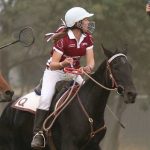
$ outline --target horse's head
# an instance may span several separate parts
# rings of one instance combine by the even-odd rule
[[[135,101],[136,95],[137,95],[135,87],[133,83],[132,74],[132,67],[130,63],[128,61],[126,54],[126,49],[125,49],[121,52],[117,51],[113,52],[107,49],[102,45],[102,47],[104,51],[104,53],[107,57],[108,58],[107,63],[107,70],[109,74],[109,76],[112,82],[112,86],[115,88],[117,88],[117,92],[122,96],[124,97],[125,103],[134,103]]]
[[[0,102],[11,101],[12,99],[12,97],[14,93],[11,89],[9,85],[0,73]]]

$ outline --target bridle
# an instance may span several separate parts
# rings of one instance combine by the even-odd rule
[[[119,86],[115,79],[112,73],[112,68],[111,70],[110,63],[116,58],[122,56],[126,58],[127,60],[127,56],[121,53],[119,53],[114,55],[109,59],[108,58],[107,65],[107,71],[109,72],[109,76],[112,82],[112,86],[111,87],[115,89],[116,91],[117,89],[117,93],[120,94],[118,91],[118,88],[122,88],[123,90],[123,88],[120,84]]]
[[[107,70],[109,74],[109,78],[110,78],[112,82],[112,87],[111,85],[112,88],[107,87],[98,82],[93,78],[89,75],[83,70],[83,73],[94,82],[101,87],[107,90],[112,91],[114,90],[118,92],[117,89],[118,88],[120,88],[120,85],[118,85],[112,73],[112,70],[110,66],[111,62],[118,57],[122,56],[126,58],[127,60],[127,56],[122,53],[119,53],[112,56],[112,57],[107,60]]]
[[[126,58],[127,60],[127,56],[121,53],[119,53],[112,56],[112,57],[107,60],[107,69],[109,73],[109,76],[112,82],[112,88],[110,88],[106,87],[98,82],[93,78],[90,76],[85,72],[83,73],[87,76],[94,82],[98,85],[107,90],[111,90],[109,91],[116,90],[117,92],[117,89],[119,86],[116,81],[114,77],[113,76],[110,65],[111,62],[118,57],[122,56]],[[78,100],[80,105],[82,109],[90,124],[91,132],[90,131],[90,136],[88,141],[84,146],[88,144],[91,139],[98,133],[105,129],[106,129],[106,125],[105,124],[101,127],[95,130],[94,130],[93,126],[94,120],[89,116],[82,103],[79,97],[79,95],[77,95]],[[122,128],[126,128],[125,127],[120,121],[118,118],[113,112],[108,105],[106,105],[107,107],[114,117],[118,122]],[[117,93],[119,94],[118,91]]]

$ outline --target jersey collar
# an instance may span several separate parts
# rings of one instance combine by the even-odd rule
[[[76,39],[76,37],[75,37],[73,32],[71,31],[73,30],[68,30],[68,35],[70,39]],[[81,40],[83,37],[83,40],[86,36],[87,35],[83,34],[81,36]]]
[[[73,32],[71,31],[73,30],[68,30],[68,33],[69,39],[75,39],[77,42],[77,48],[81,47],[80,46],[80,43],[83,41],[86,36],[85,34],[82,34],[79,41],[77,41],[76,37],[75,37]]]

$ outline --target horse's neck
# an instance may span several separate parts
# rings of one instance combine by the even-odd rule
[[[110,91],[106,90],[95,83],[91,80],[89,79],[85,84],[83,87],[82,91],[84,91],[80,94],[81,96],[81,97],[83,104],[87,110],[91,115],[96,117],[100,117],[101,114],[103,116],[104,111],[107,101]],[[92,77],[98,82],[107,87],[110,87],[111,82],[110,81],[106,72],[106,62],[103,62],[99,68],[97,70]]]

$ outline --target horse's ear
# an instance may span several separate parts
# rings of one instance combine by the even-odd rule
[[[125,44],[122,52],[123,54],[127,55],[128,50],[128,46],[129,45]]]
[[[127,55],[127,51],[129,51],[125,48],[123,48],[123,54]]]
[[[113,52],[105,48],[103,44],[101,44],[101,46],[105,55],[109,58],[113,56]]]

